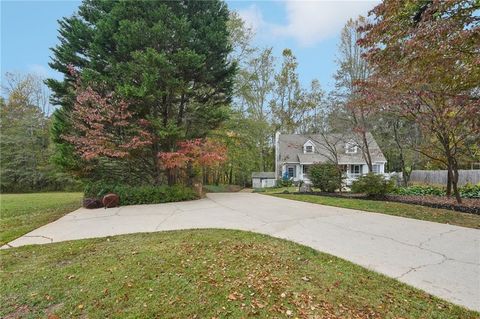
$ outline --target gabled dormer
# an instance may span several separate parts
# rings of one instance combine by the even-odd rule
[[[358,144],[353,140],[351,140],[345,143],[345,153],[348,154],[356,154],[358,151]]]
[[[303,153],[306,154],[313,154],[315,151],[315,147],[314,143],[310,140],[308,140],[304,143],[303,148]]]

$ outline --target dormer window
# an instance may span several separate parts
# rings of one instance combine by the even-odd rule
[[[312,143],[309,139],[306,143],[304,143],[303,147],[303,151],[305,154],[310,153],[314,153],[314,146],[313,141]]]
[[[346,146],[346,153],[349,154],[353,154],[357,153],[357,151],[358,147],[356,143],[352,142],[347,142],[345,148]]]

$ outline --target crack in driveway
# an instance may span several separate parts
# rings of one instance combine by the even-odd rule
[[[25,235],[22,237],[32,238],[36,238],[36,237],[40,238],[44,238],[45,239],[50,240],[50,241],[52,244],[54,240],[53,238],[41,235]]]

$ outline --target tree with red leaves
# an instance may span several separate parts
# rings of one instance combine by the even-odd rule
[[[187,175],[187,185],[193,185],[193,178],[198,174],[194,173],[201,168],[217,166],[227,160],[226,154],[227,150],[225,145],[217,141],[206,138],[204,139],[195,139],[178,142],[178,148],[176,151],[168,152],[160,152],[158,155],[162,168],[169,171],[169,183],[173,183],[172,172],[181,169],[185,170]]]
[[[358,43],[368,50],[364,56],[373,69],[372,74],[363,86],[363,96],[365,104],[372,104],[417,122],[429,142],[426,148],[417,149],[422,154],[444,164],[448,171],[447,193],[450,195],[452,188],[458,202],[462,202],[457,188],[459,159],[470,146],[480,144],[480,105],[479,101],[480,65],[478,40],[480,16],[473,14],[478,8],[475,0],[432,0],[430,1],[384,1],[372,10],[373,22],[368,24],[361,29],[365,36]]]
[[[129,104],[125,101],[116,97],[112,92],[105,95],[98,92],[89,86],[84,88],[79,77],[74,69],[70,66],[70,71],[72,76],[76,77],[75,90],[75,100],[71,116],[71,121],[73,128],[72,132],[62,136],[65,140],[73,144],[77,153],[86,161],[102,157],[112,158],[114,159],[127,158],[133,152],[152,144],[152,137],[148,130],[149,122],[144,119],[135,119],[134,115],[129,109]]]

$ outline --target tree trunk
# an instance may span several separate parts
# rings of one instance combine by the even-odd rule
[[[373,166],[371,156],[367,139],[366,134],[365,132],[362,132],[362,139],[364,146],[364,150],[365,160],[366,160],[369,171],[370,172],[374,171],[373,170]]]
[[[194,178],[195,176],[192,165],[190,162],[187,165],[186,171],[187,177],[187,185],[188,187],[192,187],[194,183]]]
[[[154,142],[152,146],[152,158],[154,167],[153,168],[153,175],[154,185],[159,185],[161,182],[161,175],[160,162],[158,156],[159,151],[157,143]]]
[[[403,148],[400,140],[398,134],[398,129],[397,125],[399,125],[397,119],[397,121],[393,123],[392,127],[393,129],[395,142],[399,151],[400,162],[402,170],[402,182],[403,186],[407,187],[410,176],[410,174],[406,169],[405,158]]]
[[[167,176],[167,181],[169,186],[173,186],[175,184],[175,180],[174,173],[172,169],[168,169],[166,172]]]
[[[447,181],[446,196],[449,197],[451,196],[452,188],[452,170],[450,165],[447,165]]]
[[[452,166],[453,172],[452,177],[452,184],[453,190],[457,203],[459,204],[462,202],[458,188],[458,181],[459,177],[458,166],[455,160],[453,160],[453,164]]]

